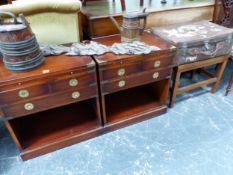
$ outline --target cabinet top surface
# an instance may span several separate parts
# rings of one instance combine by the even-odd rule
[[[155,46],[159,48],[161,49],[150,53],[153,54],[157,54],[167,52],[167,53],[176,51],[175,50],[175,47],[170,44],[167,42],[156,36],[151,34],[146,33],[142,36],[141,37],[141,42],[143,42],[149,45]],[[131,59],[138,57],[138,55],[118,55],[111,53],[105,53],[107,54],[96,56],[94,56],[94,57],[100,65],[102,61],[103,62],[108,62],[126,59],[133,58]],[[121,38],[120,35],[112,35],[114,36],[109,36],[93,40],[95,41],[105,45],[110,46],[114,44],[115,43],[119,43],[121,42]]]
[[[158,1],[144,0],[144,6],[142,7],[146,7],[148,12],[155,12],[168,10],[172,10],[186,8],[195,8],[209,6],[213,6],[214,4],[214,0],[197,0],[193,1],[187,0],[182,0],[176,1],[168,0],[166,4],[162,4],[161,1]],[[121,4],[119,3],[115,3],[112,1],[102,0],[98,0],[100,1],[93,1],[87,2],[87,6],[83,6],[82,11],[85,15],[89,17],[93,17],[115,15],[117,14],[120,15],[122,14]],[[140,4],[138,0],[135,4],[135,0],[129,0],[127,1],[126,2],[126,11],[133,11],[140,10]]]
[[[33,78],[46,76],[47,74],[51,74],[63,72],[75,69],[84,68],[91,64],[92,66],[93,61],[91,57],[87,56],[72,56],[60,55],[58,56],[51,56],[45,57],[45,60],[43,64],[35,69],[29,71],[21,72],[14,72],[9,70],[5,68],[3,61],[2,63],[2,58],[0,58],[0,83],[2,83],[16,80],[20,80],[26,78],[28,78],[33,79]]]

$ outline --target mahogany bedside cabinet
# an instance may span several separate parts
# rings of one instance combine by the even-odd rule
[[[94,56],[98,66],[101,95],[102,112],[103,116],[104,125],[107,130],[114,130],[162,114],[166,112],[166,102],[169,89],[169,83],[171,75],[173,63],[173,57],[175,53],[175,47],[169,44],[163,40],[150,34],[144,34],[141,38],[142,42],[159,47],[160,50],[149,53],[151,54],[137,55],[116,55],[112,53],[107,53],[100,56]],[[116,43],[120,43],[121,39],[120,35],[115,35],[97,39],[94,41],[110,46]]]
[[[14,72],[8,71],[0,60],[0,113],[14,141],[21,152],[21,156],[23,160],[35,157],[98,135],[102,124],[100,111],[97,85],[96,68],[94,60],[88,56],[78,56],[70,57],[63,55],[59,56],[51,56],[47,57],[43,65],[34,70],[26,72]]]

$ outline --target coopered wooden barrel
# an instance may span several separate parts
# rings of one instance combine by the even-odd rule
[[[37,67],[43,63],[44,58],[42,53],[40,49],[35,36],[31,30],[31,29],[28,23],[22,14],[20,15],[19,16],[20,22],[19,22],[14,14],[9,12],[0,12],[0,16],[10,16],[13,20],[13,22],[9,22],[5,23],[4,22],[0,22],[0,52],[2,53],[3,57],[3,61],[6,67],[11,70],[16,71],[25,71],[30,70]]]

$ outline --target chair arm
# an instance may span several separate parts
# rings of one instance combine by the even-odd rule
[[[0,6],[0,11],[9,11],[15,13],[15,14],[24,13],[24,15],[30,15],[38,13],[47,12],[55,12],[68,13],[79,12],[81,7],[81,2],[77,0],[40,0],[28,1],[18,0],[20,1],[16,1],[12,4],[4,5]]]

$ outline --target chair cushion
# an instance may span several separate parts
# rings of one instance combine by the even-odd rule
[[[80,40],[79,35],[80,37],[79,30],[79,22],[78,15],[75,13],[67,13],[48,12],[44,13],[40,13],[26,16],[27,20],[28,20],[33,31],[36,35],[39,44],[63,44],[68,43],[79,42]]]
[[[23,13],[30,24],[32,30],[35,34],[39,43],[42,44],[46,43],[53,44],[61,44],[75,42],[80,42],[78,11],[79,12],[81,5],[80,1],[76,0],[35,0],[31,1],[25,0],[17,0],[12,4],[0,6],[0,11],[8,11],[12,12],[16,14]]]

